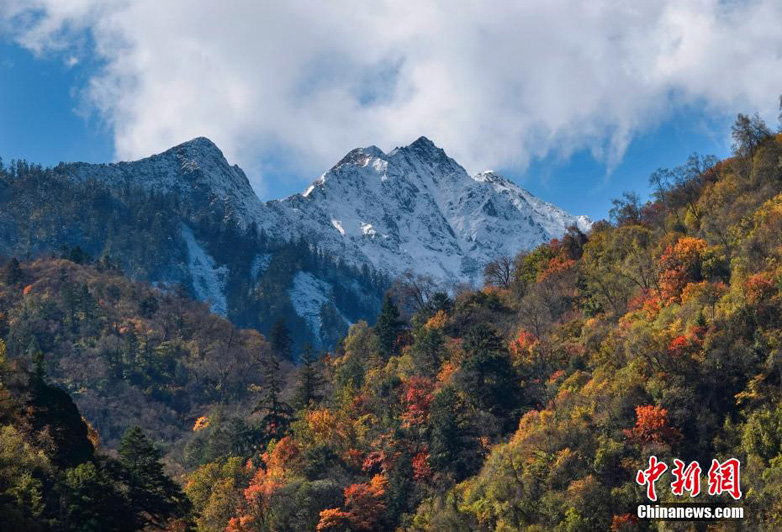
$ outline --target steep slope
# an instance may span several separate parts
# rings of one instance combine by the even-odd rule
[[[105,164],[71,163],[61,164],[57,169],[59,173],[82,182],[96,180],[115,189],[126,187],[139,187],[160,193],[169,193],[186,200],[196,209],[209,209],[224,216],[233,216],[236,221],[243,223],[258,216],[258,211],[262,206],[243,171],[236,165],[230,165],[216,145],[208,138],[200,137],[172,148],[160,154],[136,161]]]
[[[562,235],[567,226],[575,224],[585,231],[591,224],[585,216],[577,217],[541,200],[496,173],[484,172],[472,177],[455,161],[428,139],[423,136],[408,146],[395,149],[387,154],[375,146],[353,150],[304,192],[282,200],[263,203],[258,199],[241,169],[228,163],[218,148],[206,138],[197,138],[157,155],[135,162],[98,165],[80,163],[61,165],[60,172],[80,181],[97,180],[115,189],[131,185],[160,193],[170,193],[188,203],[196,212],[233,219],[243,228],[253,223],[275,237],[291,241],[305,236],[324,250],[358,266],[366,264],[395,276],[416,265],[416,270],[446,282],[476,282],[484,263],[499,255],[511,255]]]
[[[268,345],[257,331],[238,329],[224,319],[208,312],[204,305],[169,292],[164,292],[145,283],[129,280],[116,269],[100,269],[62,259],[41,258],[20,263],[12,280],[0,272],[0,342],[5,341],[8,358],[32,367],[38,359],[50,381],[66,389],[73,397],[83,415],[97,428],[104,443],[114,447],[129,426],[140,425],[160,442],[182,446],[189,440],[195,420],[221,404],[230,403],[235,413],[248,413],[257,399],[250,386],[261,382],[261,359]]]
[[[288,221],[289,234],[317,234],[320,246],[360,260],[365,258],[374,267],[398,274],[414,266],[416,271],[432,275],[435,279],[450,282],[476,282],[484,264],[498,255],[511,255],[562,235],[569,225],[576,225],[586,232],[592,223],[584,216],[577,217],[541,200],[499,175],[489,171],[472,177],[455,161],[428,139],[421,137],[412,144],[385,154],[375,146],[351,151],[338,164],[312,184],[305,192],[268,205]]]
[[[0,257],[71,256],[80,262],[96,260],[102,265],[118,266],[132,279],[146,280],[177,293],[180,289],[209,304],[212,310],[229,318],[234,324],[268,333],[275,322],[283,320],[296,342],[296,353],[306,341],[318,348],[331,348],[353,322],[375,316],[388,280],[374,271],[356,268],[315,248],[310,239],[286,241],[256,228],[236,193],[249,193],[252,209],[266,209],[263,203],[258,200],[246,180],[236,180],[237,187],[214,189],[208,180],[219,181],[242,176],[227,165],[220,165],[215,174],[203,171],[204,158],[177,158],[175,149],[160,156],[139,162],[139,172],[132,171],[133,165],[62,165],[52,170],[17,162],[9,170],[0,169]],[[330,294],[327,300],[316,293],[312,304],[301,305],[301,290],[296,291],[297,273],[316,277],[324,294]],[[166,170],[158,182],[155,169]],[[181,181],[166,179],[181,172]]]

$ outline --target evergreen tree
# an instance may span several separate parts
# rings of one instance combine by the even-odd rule
[[[61,502],[63,511],[70,529],[86,532],[98,532],[109,530],[120,532],[138,530],[143,524],[134,516],[127,497],[118,489],[118,479],[113,478],[91,461],[67,470],[64,481],[64,495]]]
[[[89,258],[81,247],[78,245],[71,249],[68,258],[69,260],[77,264],[83,264],[89,261]]]
[[[26,407],[33,429],[37,431],[47,430],[51,443],[51,461],[59,467],[74,467],[92,459],[94,455],[94,448],[88,437],[88,429],[75,404],[69,395],[61,389],[50,385],[45,382],[43,372],[31,376],[27,396]]]
[[[15,257],[12,258],[5,264],[0,272],[0,279],[7,285],[14,285],[18,283],[22,280],[22,273],[19,262]]]
[[[463,345],[466,357],[457,379],[465,393],[479,409],[489,412],[501,420],[507,429],[511,429],[517,423],[513,414],[520,408],[521,391],[518,376],[509,357],[504,341],[490,325],[481,323],[472,327],[465,336]]]
[[[434,470],[444,475],[452,482],[458,482],[474,474],[480,467],[482,458],[478,441],[472,433],[466,418],[464,406],[454,386],[445,386],[435,397],[431,406],[429,425],[430,429],[429,448],[430,453],[429,462]]]
[[[279,359],[288,360],[293,360],[292,341],[289,330],[282,319],[278,319],[271,328],[269,339],[272,350]]]
[[[404,328],[404,324],[400,318],[399,310],[387,294],[384,298],[380,313],[375,326],[375,332],[379,341],[380,352],[385,357],[390,356],[393,352],[398,337]]]
[[[428,300],[425,306],[424,313],[430,315],[434,315],[439,311],[443,311],[449,314],[453,308],[454,301],[445,292],[437,291]]]
[[[165,474],[161,460],[161,453],[145,435],[138,426],[128,429],[120,444],[119,456],[127,478],[128,491],[132,513],[137,516],[144,525],[162,529],[169,520],[186,516],[189,511],[189,502],[177,484]]]
[[[302,351],[301,364],[298,374],[298,381],[296,390],[294,403],[297,408],[302,408],[307,407],[310,403],[319,401],[322,396],[321,391],[323,384],[323,378],[317,366],[318,360],[311,345],[306,343]]]
[[[282,378],[279,360],[274,349],[269,349],[264,361],[264,393],[253,411],[262,413],[261,428],[268,438],[281,438],[291,421],[292,409],[287,403],[282,400]]]
[[[444,348],[444,338],[440,330],[418,326],[414,333],[414,341],[411,352],[417,373],[424,376],[434,377],[439,369]]]

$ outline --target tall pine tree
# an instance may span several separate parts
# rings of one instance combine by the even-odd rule
[[[14,285],[18,283],[22,280],[22,273],[19,261],[14,257],[5,263],[0,271],[0,279],[7,285]]]
[[[400,318],[399,310],[390,297],[386,293],[375,327],[375,332],[378,338],[381,355],[387,358],[393,353],[398,338],[404,327],[404,324]]]
[[[288,328],[285,324],[284,320],[278,319],[273,325],[269,335],[269,339],[272,349],[278,358],[284,360],[293,360],[292,340],[290,336],[290,332]]]
[[[274,348],[266,350],[269,352],[262,359],[264,363],[263,373],[264,377],[263,394],[254,411],[262,413],[261,429],[268,438],[281,438],[289,426],[292,414],[292,409],[282,398],[282,391],[283,383],[279,359]]]
[[[298,380],[295,395],[295,401],[294,403],[297,408],[305,408],[313,402],[319,401],[322,397],[321,391],[324,380],[320,372],[318,365],[318,360],[311,345],[306,343],[302,350],[301,363],[298,373]]]
[[[127,431],[120,444],[119,453],[120,461],[125,471],[131,508],[134,514],[144,526],[163,529],[170,520],[184,517],[189,513],[190,503],[177,484],[165,474],[161,460],[161,453],[146,436],[139,427],[132,427]]]

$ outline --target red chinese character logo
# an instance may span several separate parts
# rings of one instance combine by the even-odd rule
[[[731,458],[721,463],[714,459],[708,473],[709,495],[720,495],[726,492],[730,494],[736,500],[740,499],[742,495],[740,487],[740,463],[738,459]]]
[[[689,492],[691,497],[697,497],[700,492],[700,475],[702,471],[698,461],[691,462],[686,468],[684,462],[678,459],[674,459],[674,468],[671,472],[676,479],[671,483],[672,493],[677,496],[682,496],[685,491]]]
[[[655,483],[668,468],[666,464],[658,461],[656,456],[650,456],[649,461],[649,467],[644,470],[640,470],[637,472],[636,481],[641,486],[647,485],[647,497],[652,501],[657,501],[657,495],[655,489]]]

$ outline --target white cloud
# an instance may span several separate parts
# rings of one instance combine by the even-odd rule
[[[473,171],[488,167],[522,167],[533,157],[588,148],[610,165],[618,163],[633,135],[652,127],[687,105],[705,106],[716,114],[759,109],[771,118],[782,86],[782,5],[779,1],[680,0],[499,2],[437,0],[313,1],[201,0],[0,0],[0,16],[19,43],[39,54],[95,54],[105,65],[93,75],[84,95],[113,128],[118,159],[144,156],[201,134],[210,137],[234,160],[263,174],[264,164],[283,165],[309,179],[355,146],[375,144],[387,149],[426,134]]]

